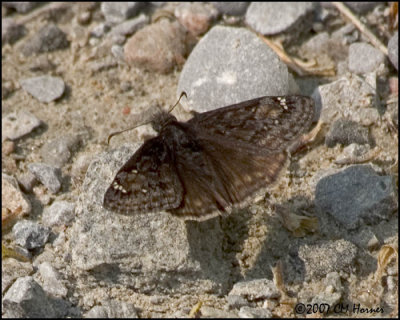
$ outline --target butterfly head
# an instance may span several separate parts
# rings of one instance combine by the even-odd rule
[[[177,121],[176,117],[174,116],[170,113],[162,110],[162,111],[159,112],[155,114],[150,122],[152,126],[153,129],[157,132],[161,132],[162,129],[167,125],[172,122]]]

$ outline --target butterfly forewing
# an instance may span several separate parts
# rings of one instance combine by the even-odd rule
[[[152,127],[160,129],[159,135],[145,143],[119,171],[104,197],[104,207],[122,213],[131,214],[165,210],[186,219],[205,220],[219,213],[229,213],[235,207],[240,205],[257,192],[275,181],[287,158],[287,150],[290,145],[296,142],[299,137],[308,130],[314,115],[314,106],[312,98],[301,96],[286,96],[282,97],[263,97],[203,113],[197,114],[187,123],[180,123],[171,115],[166,113],[159,117],[163,121]]]
[[[183,195],[182,187],[173,166],[171,155],[162,138],[156,137],[146,142],[129,160],[118,172],[115,178],[106,192],[104,199],[104,207],[111,210],[127,214],[158,211],[171,209],[176,207],[181,203]]]
[[[263,97],[247,101],[208,112],[197,114],[188,122],[201,135],[208,135],[214,139],[229,140],[243,146],[243,148],[256,149],[260,150],[260,146],[265,151],[276,151],[285,149],[304,132],[309,128],[314,115],[314,103],[310,97],[298,96],[270,97]]]

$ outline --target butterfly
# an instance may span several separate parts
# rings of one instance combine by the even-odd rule
[[[157,136],[146,141],[119,170],[104,196],[103,207],[109,210],[128,215],[162,211],[167,211],[186,220],[206,220],[216,216],[229,214],[234,208],[241,206],[259,191],[267,187],[276,180],[288,157],[288,148],[298,140],[310,127],[314,114],[314,101],[310,97],[297,95],[287,96],[265,96],[202,113],[195,113],[192,119],[186,122],[179,122],[170,112],[162,111],[151,120],[152,127],[158,132]]]

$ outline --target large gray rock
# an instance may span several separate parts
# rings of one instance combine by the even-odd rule
[[[388,219],[398,206],[396,189],[392,177],[388,176],[379,176],[370,166],[356,165],[348,168],[338,173],[323,178],[316,184],[315,201],[318,209],[331,215],[347,229],[355,229],[364,221],[371,224],[378,223],[383,219]]]
[[[102,206],[104,195],[117,171],[132,155],[139,145],[125,146],[100,156],[92,162],[88,169],[76,210],[76,220],[70,231],[72,264],[75,275],[82,286],[98,286],[100,281],[104,285],[112,287],[117,286],[125,286],[141,292],[176,292],[192,294],[196,292],[219,292],[226,289],[229,277],[229,265],[222,257],[222,231],[217,218],[202,222],[185,222],[165,212],[124,215],[105,210]]]
[[[191,53],[182,71],[178,84],[177,97],[184,90],[188,95],[188,109],[202,112],[266,95],[284,95],[289,93],[289,76],[287,68],[279,59],[277,55],[260,39],[253,33],[243,28],[216,26],[209,31],[198,43]],[[181,103],[186,103],[184,98]]]

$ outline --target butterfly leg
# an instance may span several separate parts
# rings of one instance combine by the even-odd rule
[[[291,145],[289,146],[288,150],[289,154],[293,154],[298,152],[305,148],[308,145],[314,142],[316,139],[319,133],[324,125],[324,124],[325,123],[320,120],[317,124],[314,129],[313,129],[308,133],[303,135],[296,141]]]

